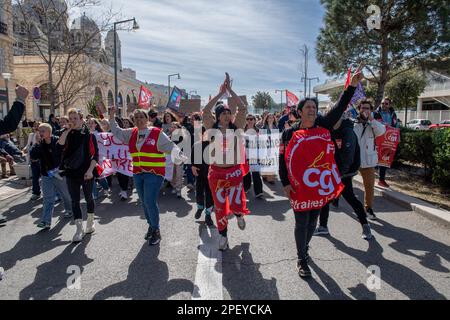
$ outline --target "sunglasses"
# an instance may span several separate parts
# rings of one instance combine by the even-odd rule
[[[245,120],[249,121],[253,121],[256,119],[254,118],[248,118]]]

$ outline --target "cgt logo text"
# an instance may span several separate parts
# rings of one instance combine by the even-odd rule
[[[191,315],[202,316],[206,318],[213,314],[230,315],[272,315],[272,311],[269,305],[223,305],[219,308],[205,307],[193,307],[186,305],[183,307],[178,307],[177,314],[180,315]]]

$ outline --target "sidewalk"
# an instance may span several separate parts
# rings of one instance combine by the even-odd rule
[[[446,210],[441,209],[427,202],[393,190],[379,187],[376,184],[375,189],[375,194],[383,197],[407,209],[427,217],[438,222],[443,223],[450,228],[450,212]],[[363,190],[364,188],[362,178],[359,174],[354,179],[355,184]]]
[[[0,202],[12,197],[14,197],[29,192],[31,184],[31,180],[23,180],[19,179],[15,176],[14,176],[7,179],[1,179],[0,182]]]

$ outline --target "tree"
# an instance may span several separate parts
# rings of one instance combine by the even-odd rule
[[[76,82],[79,83],[84,80],[80,76],[87,73],[77,74],[80,62],[90,49],[103,33],[111,28],[111,23],[116,17],[111,8],[107,8],[102,12],[101,0],[69,0],[65,1],[47,0],[34,0],[31,8],[29,1],[17,0],[13,3],[24,24],[24,31],[28,39],[32,44],[32,51],[43,59],[48,71],[48,94],[51,106],[51,113],[55,113],[55,108],[68,101],[60,101],[59,97],[65,82],[73,80],[77,76]],[[82,30],[83,34],[75,39],[71,33],[67,22],[70,12],[83,10],[88,7],[95,7],[98,14],[95,22],[97,26],[96,30]],[[69,88],[66,83],[65,96],[76,96],[76,93],[85,90],[77,84],[72,86],[73,91],[67,92]],[[35,22],[39,20],[39,27]]]
[[[263,92],[259,91],[255,94],[257,95],[252,96],[252,103],[255,109],[257,110],[259,109],[268,110],[275,106],[275,102],[271,96],[268,92]]]
[[[416,66],[424,65],[429,61],[439,62],[444,57],[448,57],[450,52],[450,41],[449,22],[450,8],[447,0],[363,0],[359,1],[321,0],[326,9],[325,20],[325,25],[321,30],[317,40],[317,59],[324,67],[325,72],[330,75],[342,75],[348,67],[364,62],[368,73],[368,80],[377,85],[377,92],[375,97],[376,107],[380,104],[384,94],[386,84],[392,79]],[[379,29],[374,29],[370,22],[371,14],[366,11],[372,5],[377,5],[380,10],[380,22]]]
[[[404,123],[407,124],[407,114],[408,108],[416,105],[418,96],[424,91],[427,84],[426,79],[423,74],[416,69],[412,69],[404,72],[400,73],[400,75],[393,79],[387,84],[386,89],[389,96],[392,100],[396,108],[401,110],[405,108],[405,116]]]

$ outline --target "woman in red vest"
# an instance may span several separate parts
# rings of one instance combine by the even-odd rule
[[[161,240],[159,220],[159,208],[157,202],[158,195],[164,180],[165,172],[165,160],[166,154],[171,154],[175,155],[176,159],[182,159],[181,152],[179,149],[160,128],[152,127],[148,127],[149,116],[145,110],[136,110],[134,113],[134,123],[136,127],[127,129],[120,129],[115,120],[115,106],[110,111],[110,123],[112,133],[120,140],[129,145],[129,151],[132,157],[133,162],[134,184],[141,202],[143,204],[145,216],[149,225],[148,230],[145,236],[145,240],[148,240],[150,245],[155,245],[159,244]]]

